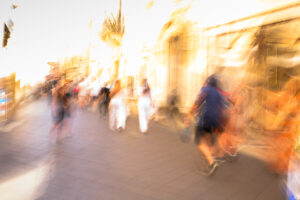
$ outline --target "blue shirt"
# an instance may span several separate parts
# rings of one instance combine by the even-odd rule
[[[205,123],[207,122],[211,122],[215,125],[221,125],[222,111],[224,107],[224,99],[222,95],[215,87],[210,86],[206,86],[202,88],[200,93],[197,98],[196,103],[199,107],[198,112],[198,116],[202,115],[201,116]],[[203,96],[204,98],[202,102],[200,102],[200,97]]]

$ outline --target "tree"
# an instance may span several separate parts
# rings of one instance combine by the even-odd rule
[[[115,47],[120,47],[122,43],[123,36],[125,32],[124,17],[121,12],[121,0],[120,1],[120,7],[117,16],[115,16],[112,14],[108,17],[106,17],[104,21],[102,26],[102,30],[99,35],[100,35],[101,39],[109,45],[114,48]]]
[[[6,47],[8,42],[8,40],[10,37],[11,32],[10,31],[7,25],[5,24],[4,23],[4,27],[3,42],[2,47]]]
[[[116,16],[113,14],[109,15],[111,16],[106,17],[103,23],[101,32],[99,34],[101,40],[108,44],[111,48],[116,51],[121,49],[122,43],[122,42],[125,31],[124,17],[122,13],[121,7],[122,1],[120,0],[119,10]],[[115,72],[116,78],[118,75],[120,59],[121,55],[118,55],[118,59],[114,62],[116,67]]]
[[[5,24],[4,22],[3,36],[2,47],[6,47],[8,42],[9,37],[10,39],[11,34],[14,24],[15,23],[11,20],[13,19],[9,19]],[[18,9],[18,5],[14,4],[12,4],[11,7],[12,10],[16,9],[17,7]]]

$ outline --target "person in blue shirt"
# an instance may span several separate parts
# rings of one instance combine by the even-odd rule
[[[195,142],[199,149],[203,154],[209,164],[209,167],[206,172],[209,176],[213,173],[218,165],[214,158],[219,150],[217,139],[218,134],[222,132],[223,128],[222,119],[222,112],[223,114],[225,100],[219,90],[219,82],[215,75],[211,75],[213,76],[208,77],[204,85],[198,95],[193,106],[190,111],[190,117],[196,115],[196,125]]]

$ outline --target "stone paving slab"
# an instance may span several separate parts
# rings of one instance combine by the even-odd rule
[[[161,200],[175,199],[182,200],[271,200],[285,200],[283,186],[284,177],[272,175],[260,160],[242,153],[239,160],[233,163],[223,163],[212,177],[205,177],[198,170],[195,160],[195,148],[192,142],[188,143],[181,143],[178,133],[152,121],[148,135],[139,134],[137,118],[133,116],[128,117],[126,130],[121,133],[112,132],[108,129],[106,120],[100,119],[97,113],[86,111],[76,110],[72,124],[72,137],[64,139],[57,143],[50,141],[48,133],[51,126],[51,115],[46,101],[41,100],[24,106],[20,111],[16,120],[24,120],[8,132],[0,132],[0,143],[1,147],[0,156],[0,199],[10,199],[69,200],[96,199]],[[10,182],[10,190],[5,192],[1,191],[1,186],[5,186]],[[24,184],[29,188],[23,192]],[[14,198],[8,195],[7,193],[14,194]]]

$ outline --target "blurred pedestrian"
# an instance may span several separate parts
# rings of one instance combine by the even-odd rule
[[[280,174],[286,174],[288,171],[290,158],[295,154],[294,149],[298,136],[299,131],[300,115],[300,77],[291,77],[285,84],[281,92],[277,92],[269,91],[265,89],[260,89],[260,94],[265,100],[263,107],[265,113],[272,113],[269,115],[265,115],[264,118],[265,118],[262,125],[264,135],[269,135],[269,140],[271,148],[267,151],[262,152],[265,154],[269,169],[273,172]]]
[[[218,79],[213,75],[206,80],[205,84],[198,95],[195,102],[190,111],[190,116],[197,115],[197,120],[195,142],[198,148],[202,153],[206,159],[209,165],[208,169],[204,171],[207,175],[211,175],[215,170],[218,165],[217,161],[215,160],[218,156],[219,150],[220,152],[217,140],[218,140],[218,134],[223,131],[222,117],[222,113],[224,108],[224,100],[221,93],[219,92]]]
[[[179,113],[178,105],[179,103],[179,99],[177,91],[177,89],[173,89],[171,93],[168,97],[168,116],[173,118],[177,117],[177,116]]]
[[[78,98],[79,90],[80,89],[78,84],[76,84],[75,86],[74,84],[73,93],[73,97],[76,102],[77,102]]]
[[[144,79],[142,84],[141,93],[138,101],[138,105],[139,121],[140,130],[142,133],[146,133],[148,130],[148,124],[150,119],[154,112],[153,112],[154,110],[152,102],[151,94],[151,90],[146,79]]]
[[[104,119],[107,115],[108,111],[108,107],[110,99],[110,91],[108,87],[107,86],[107,82],[101,89],[99,95],[99,101],[98,99],[99,103],[98,104],[100,116],[104,117]]]
[[[71,88],[69,84],[66,84],[64,87],[63,101],[64,115],[64,126],[66,133],[67,136],[71,136],[71,123],[72,105],[72,92]]]
[[[246,109],[251,105],[250,101],[248,88],[245,83],[241,82],[235,90],[231,92],[231,94],[221,91],[225,100],[225,108],[223,114],[223,120],[224,130],[221,135],[219,139],[221,148],[222,148],[227,158],[234,159],[237,155],[239,146],[243,143],[246,138],[244,134],[248,120]]]
[[[99,95],[101,88],[101,84],[99,80],[95,80],[95,81],[91,83],[90,88],[90,96],[91,96],[89,104],[92,108],[92,111],[96,111],[98,106],[96,105],[98,105]]]
[[[53,125],[50,130],[49,135],[51,137],[53,137],[52,133],[53,134],[57,130],[56,137],[61,137],[62,130],[63,126],[64,112],[64,89],[63,87],[59,87],[53,91],[53,95],[51,107],[52,114],[53,120]]]
[[[120,80],[116,80],[116,81],[110,94],[109,112],[109,126],[111,130],[114,130],[121,131],[125,129],[127,114],[128,116],[127,109],[127,108],[125,100],[125,91],[122,89]]]
[[[84,109],[87,103],[88,95],[88,83],[87,79],[83,80],[79,83],[78,87],[79,86],[78,98],[80,107],[82,109]]]
[[[56,137],[60,140],[63,136],[63,131],[65,131],[67,136],[71,136],[70,122],[72,110],[72,89],[68,81],[64,81],[64,83],[59,85],[53,92],[53,97],[51,107],[52,114],[54,122],[49,134],[50,134],[50,137],[53,137],[53,134],[56,130]]]

